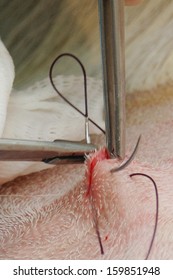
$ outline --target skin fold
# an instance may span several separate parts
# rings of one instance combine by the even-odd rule
[[[92,171],[91,193],[87,197],[88,181],[88,164],[49,166],[44,164],[18,163],[1,163],[0,212],[0,259],[145,259],[148,251],[153,233],[156,211],[156,202],[153,184],[149,179],[141,176],[129,177],[133,173],[146,173],[154,179],[157,185],[159,196],[159,217],[156,235],[149,259],[173,259],[173,241],[172,237],[173,227],[173,209],[172,205],[173,191],[172,182],[173,156],[172,104],[173,106],[172,83],[164,78],[162,85],[157,84],[157,78],[155,64],[154,58],[149,66],[155,75],[151,84],[145,62],[143,71],[138,65],[141,79],[133,78],[128,88],[127,101],[126,161],[129,158],[136,144],[138,137],[142,135],[138,151],[132,163],[125,169],[116,173],[110,173],[111,169],[119,166],[122,162],[117,159],[104,159],[96,164]],[[79,140],[83,139],[84,119],[60,100],[54,93],[47,79],[20,91],[13,90],[5,114],[5,121],[2,137],[44,140],[52,140],[60,138]],[[102,82],[95,78],[88,78],[89,106],[89,114],[99,125],[104,126],[103,109],[103,102],[100,97],[102,89]],[[67,96],[72,95],[72,100],[79,108],[83,108],[81,102],[81,93],[83,89],[82,77],[77,78],[72,76],[59,76],[57,79],[58,85]],[[105,138],[92,124],[90,128],[92,143],[96,143],[101,148],[105,146]],[[96,229],[97,223],[105,254],[101,255]],[[11,60],[5,59],[13,77],[14,69]],[[167,42],[167,36],[165,36],[165,53],[168,53]],[[150,2],[144,11],[150,15]],[[166,57],[160,50],[160,57]],[[167,66],[172,65],[166,58]],[[131,55],[126,64],[130,64]],[[167,21],[172,22],[168,15]],[[136,60],[140,61],[140,54]],[[2,90],[0,97],[4,97]],[[164,71],[163,76],[168,78]],[[168,11],[162,9],[163,13]],[[131,54],[135,52],[135,47]],[[5,79],[6,75],[1,78]]]

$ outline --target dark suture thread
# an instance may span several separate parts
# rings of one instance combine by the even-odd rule
[[[124,163],[123,164],[116,168],[111,169],[110,172],[112,173],[120,171],[127,167],[132,161],[134,158],[137,152],[141,138],[141,134],[138,139],[137,143],[134,149],[134,150],[128,160]]]
[[[74,55],[69,53],[63,53],[55,58],[55,59],[52,63],[49,72],[49,77],[51,84],[54,89],[62,99],[79,113],[83,116],[88,118],[88,120],[96,126],[101,132],[105,134],[105,131],[96,123],[90,118],[88,116],[88,105],[87,86],[87,77],[86,72],[84,66],[80,60]],[[64,97],[62,93],[61,94],[55,85],[53,79],[53,69],[58,60],[64,56],[68,56],[72,58],[78,62],[82,70],[84,79],[84,93],[85,109],[85,113],[84,113],[72,103],[65,97]],[[101,254],[104,254],[103,246],[102,243],[99,230],[98,224],[98,220],[96,212],[96,209],[94,209],[95,214],[95,218],[94,220],[96,228],[96,232],[98,239],[100,247]],[[94,206],[92,203],[92,208],[94,208]]]
[[[100,251],[103,256],[104,252],[104,251],[102,242],[99,229],[98,220],[97,212],[93,201],[92,200],[92,196],[90,195],[89,199],[90,197],[91,208],[92,206],[93,220],[95,225],[96,233],[98,240],[100,248]]]
[[[96,123],[90,118],[88,116],[88,106],[87,85],[87,78],[85,69],[83,65],[79,59],[74,55],[69,53],[63,53],[55,58],[55,59],[52,63],[49,72],[49,77],[51,84],[54,89],[62,99],[83,116],[88,118],[88,120],[96,126],[101,132],[105,134],[105,131]],[[65,97],[59,91],[55,85],[53,79],[53,69],[58,60],[64,56],[68,56],[74,59],[78,62],[81,67],[83,73],[84,81],[84,91],[85,109],[85,113],[84,113],[79,109]],[[147,260],[150,253],[154,240],[156,233],[157,226],[158,220],[158,205],[159,201],[157,188],[156,184],[153,179],[149,176],[145,174],[139,173],[135,173],[130,175],[130,177],[132,177],[138,175],[145,176],[149,178],[153,183],[155,187],[156,197],[156,217],[154,230],[153,235],[148,252],[146,258]],[[136,154],[139,144],[141,137],[141,135],[138,139],[137,143],[133,152],[129,159],[123,164],[120,167],[112,169],[111,172],[117,172],[122,170],[128,166],[131,162]],[[104,252],[102,243],[99,230],[98,224],[99,223],[95,221],[96,228],[96,232],[100,246],[101,254],[104,254]]]
[[[155,222],[154,229],[152,237],[150,244],[149,249],[146,256],[145,260],[147,260],[150,254],[154,241],[156,234],[158,222],[159,210],[159,200],[158,189],[156,184],[153,178],[146,174],[142,173],[134,173],[130,175],[130,177],[137,176],[143,176],[148,178],[149,179],[150,179],[154,186],[156,197],[156,207]]]
[[[99,230],[100,229],[96,228],[96,232],[98,239],[100,247],[101,253],[103,256],[104,252],[104,251],[101,239]]]
[[[55,58],[50,67],[49,73],[49,77],[51,84],[54,89],[62,99],[78,112],[83,116],[88,118],[88,120],[96,126],[101,132],[105,134],[105,131],[95,122],[90,118],[88,116],[88,104],[87,87],[87,77],[86,72],[84,66],[80,60],[74,55],[69,53],[63,53]],[[72,58],[78,62],[82,70],[84,79],[84,91],[85,109],[85,113],[84,113],[72,103],[65,97],[63,95],[57,88],[53,80],[53,69],[55,65],[58,61],[61,58],[65,56],[68,56]]]

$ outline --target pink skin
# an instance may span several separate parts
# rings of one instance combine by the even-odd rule
[[[144,259],[148,251],[154,229],[155,209],[155,195],[153,186],[149,179],[138,176],[130,178],[131,173],[139,172],[148,174],[156,181],[159,193],[159,222],[155,240],[149,259],[173,259],[173,243],[172,239],[173,221],[173,214],[172,199],[173,195],[172,180],[172,160],[165,166],[163,156],[157,163],[156,158],[159,154],[155,153],[155,165],[149,155],[143,153],[151,143],[157,135],[146,129],[144,133],[136,159],[125,169],[113,174],[109,171],[121,163],[116,160],[104,159],[96,164],[93,170],[92,179],[91,195],[87,197],[88,180],[87,165],[79,165],[59,166],[43,171],[20,177],[13,181],[3,185],[0,194],[8,196],[1,197],[1,213],[0,258],[5,259],[108,259]],[[93,208],[97,210],[97,220],[105,255],[101,255],[94,221]],[[155,130],[161,135],[170,130],[171,123],[164,125],[155,125]],[[162,146],[163,138],[155,144],[156,151]],[[154,151],[152,157],[154,158]]]
[[[145,173],[151,176],[157,183],[159,195],[159,221],[155,239],[149,259],[173,259],[173,253],[173,208],[172,204],[173,194],[173,135],[172,110],[173,106],[172,85],[144,93],[140,92],[127,96],[128,109],[127,122],[127,159],[131,153],[140,134],[142,134],[142,139],[139,150],[135,159],[127,168],[113,175],[110,171],[121,163],[116,160],[105,159],[95,164],[90,178],[88,172],[87,165],[79,165],[59,166],[42,171],[19,177],[14,180],[3,185],[0,189],[0,259],[144,259],[147,254],[153,233],[155,217],[155,195],[153,184],[146,178],[139,176],[130,178],[130,173]],[[96,229],[96,221],[99,229],[105,255],[101,255]],[[94,140],[103,147],[104,143],[102,136],[97,136]],[[140,1],[125,1],[131,4]],[[7,178],[3,178],[5,182],[9,178],[7,173]],[[91,189],[87,195],[89,185]],[[82,129],[77,126],[78,132]]]
[[[126,169],[113,174],[109,171],[121,163],[116,160],[103,159],[94,166],[92,177],[91,196],[87,196],[88,184],[87,165],[74,165],[58,166],[42,171],[19,177],[14,180],[3,185],[0,189],[0,218],[0,259],[6,259],[144,259],[147,254],[153,233],[155,217],[155,194],[153,186],[149,179],[138,176],[130,178],[131,173],[141,172],[150,175],[157,183],[159,194],[159,221],[155,240],[149,258],[154,259],[173,259],[173,242],[172,238],[173,224],[173,209],[172,205],[173,191],[172,183],[173,179],[173,148],[172,109],[173,105],[172,88],[146,93],[138,93],[129,97],[127,109],[127,159],[134,148],[138,137],[142,133],[142,139],[135,159]],[[96,229],[95,210],[97,211],[97,220],[104,251],[104,255],[101,255]],[[100,134],[91,140],[103,147],[105,142]]]

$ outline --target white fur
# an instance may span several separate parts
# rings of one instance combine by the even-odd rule
[[[6,118],[7,108],[9,97],[12,88],[14,77],[14,66],[13,61],[7,50],[1,40],[0,41],[0,136],[2,136],[3,131],[5,123]]]

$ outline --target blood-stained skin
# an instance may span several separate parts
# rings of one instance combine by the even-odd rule
[[[88,173],[87,164],[60,166],[23,176],[20,176],[14,180],[2,185],[0,189],[0,259],[7,259],[131,259],[145,259],[153,233],[156,212],[155,195],[152,183],[144,177],[129,177],[133,173],[146,173],[154,179],[158,186],[159,198],[159,219],[156,235],[149,259],[173,259],[173,241],[172,237],[173,227],[173,209],[172,205],[173,191],[172,185],[173,179],[173,147],[172,110],[173,106],[172,85],[168,84],[161,87],[157,87],[146,92],[139,91],[127,96],[127,141],[126,160],[132,152],[140,133],[142,137],[139,150],[134,161],[125,169],[116,173],[109,172],[113,168],[119,166],[120,161],[106,158],[97,162],[92,170],[92,184],[88,184]],[[101,254],[93,211],[97,212],[97,223],[104,252]],[[103,148],[106,141],[99,135],[92,140]],[[73,131],[70,135],[71,139],[77,133]],[[78,133],[83,129],[79,122]],[[11,131],[6,128],[5,132]]]
[[[172,201],[173,195],[172,181],[173,157],[173,149],[172,108],[173,104],[172,91],[173,86],[169,85],[149,92],[137,92],[127,97],[127,138],[126,161],[133,150],[140,133],[142,137],[138,152],[134,161],[126,168],[120,172],[110,173],[111,169],[117,167],[122,163],[117,160],[110,159],[103,154],[102,160],[97,162],[92,170],[92,183],[89,187],[92,192],[92,200],[86,195],[89,189],[88,165],[89,161],[81,165],[73,165],[59,166],[24,176],[20,176],[14,180],[2,185],[0,189],[0,258],[13,259],[113,259],[144,259],[148,251],[154,228],[156,210],[155,197],[152,183],[144,177],[129,177],[133,173],[146,173],[154,179],[158,187],[159,197],[159,216],[158,227],[155,240],[149,257],[156,259],[173,259],[173,243],[172,239],[173,223],[172,217],[173,213]],[[104,251],[101,255],[96,228],[96,224],[93,215],[93,205],[97,215],[97,223]],[[98,135],[92,138],[92,142],[102,147],[106,146],[104,136]]]
[[[0,191],[1,206],[0,211],[0,258],[13,259],[134,259],[144,259],[148,251],[154,228],[156,209],[155,195],[152,183],[147,178],[139,177],[129,177],[133,173],[146,173],[154,179],[157,185],[159,194],[159,217],[156,235],[149,259],[173,259],[173,243],[172,239],[173,223],[173,209],[172,205],[173,191],[172,185],[173,179],[173,149],[172,108],[173,104],[172,87],[168,86],[164,88],[159,88],[155,91],[135,93],[127,99],[127,138],[126,161],[134,148],[140,133],[142,136],[137,154],[133,162],[124,170],[114,173],[109,172],[113,168],[117,167],[122,163],[115,159],[109,159],[105,155],[95,165],[92,174],[92,200],[87,195],[89,184],[88,175],[89,161],[81,165],[74,165],[58,166],[45,170],[16,178],[16,179],[1,186]],[[97,223],[104,251],[102,256],[96,231],[96,225],[93,216],[93,204],[97,214]],[[105,141],[104,136],[98,135],[92,138],[92,142],[104,147]]]
[[[130,173],[139,172],[149,174],[157,182],[159,193],[159,220],[157,233],[151,253],[149,258],[162,259],[171,259],[173,250],[172,234],[173,226],[172,218],[173,212],[172,204],[173,190],[171,186],[172,182],[172,169],[171,165],[164,168],[160,166],[153,166],[149,163],[143,163],[137,159],[124,170],[113,174],[109,171],[121,163],[117,160],[104,158],[95,165],[92,177],[92,201],[87,197],[88,181],[87,165],[78,165],[60,166],[18,178],[11,182],[5,184],[1,189],[1,195],[1,243],[0,254],[1,258],[24,259],[28,258],[49,259],[145,259],[153,233],[155,218],[155,195],[151,181],[141,177],[130,178]],[[96,232],[95,222],[93,218],[93,203],[97,213],[97,221],[104,252],[102,256]],[[144,140],[140,148],[144,148]]]

